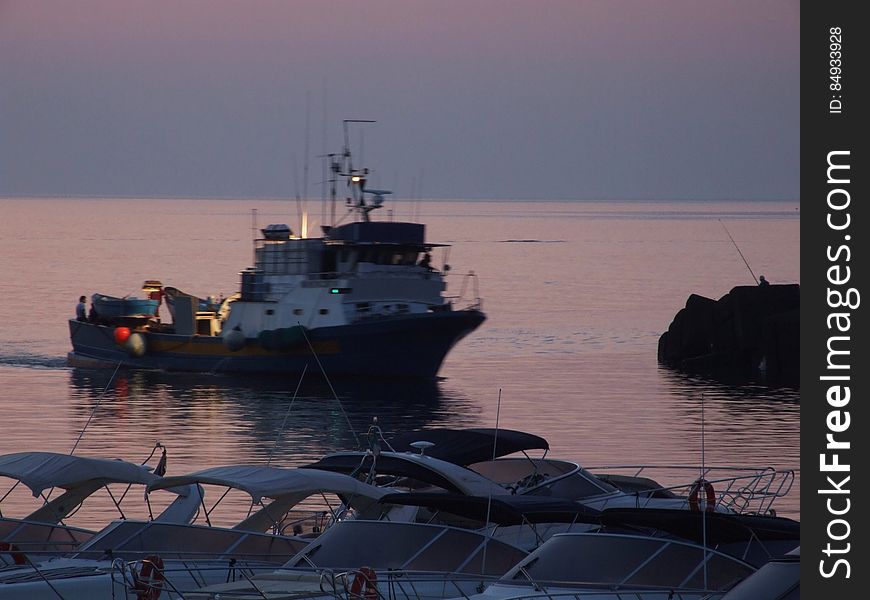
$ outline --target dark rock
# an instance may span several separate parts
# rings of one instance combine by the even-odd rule
[[[688,372],[727,376],[732,382],[735,377],[751,380],[761,379],[776,385],[799,385],[799,323],[800,287],[796,284],[788,285],[738,286],[716,301],[694,294],[690,295],[684,308],[677,313],[667,331],[659,338],[658,357],[660,362]]]

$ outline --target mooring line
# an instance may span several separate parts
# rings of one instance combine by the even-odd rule
[[[112,384],[115,377],[123,361],[119,361],[116,367],[104,389],[101,393],[85,425],[81,431],[74,445],[69,454],[73,455],[85,432],[88,427],[106,392]]]
[[[351,432],[357,444],[358,448],[361,447],[360,441],[344,408],[342,403],[333,386],[310,340],[307,335],[304,327],[297,321],[298,324],[311,352],[315,359],[334,397],[338,404],[341,411],[347,422]]]
[[[291,411],[299,392],[303,380],[308,368],[307,362],[304,366],[303,371],[298,382],[289,406],[287,410],[281,427],[278,432],[275,442],[271,451],[267,463],[268,467],[271,463],[274,453],[277,448],[281,435],[284,430]]]

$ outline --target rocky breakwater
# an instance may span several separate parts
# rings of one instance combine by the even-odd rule
[[[658,362],[686,372],[704,374],[734,382],[761,381],[775,385],[799,386],[800,334],[799,329],[800,287],[797,283],[786,285],[738,286],[717,300],[693,294],[689,296],[685,307],[678,312],[666,332],[660,337],[658,345]]]

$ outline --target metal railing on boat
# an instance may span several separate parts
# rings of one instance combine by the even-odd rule
[[[669,475],[685,473],[703,480],[712,485],[716,495],[716,505],[743,514],[772,514],[772,506],[775,500],[786,496],[792,488],[795,478],[795,470],[791,469],[778,470],[772,467],[755,467],[709,466],[702,469],[696,466],[678,465],[614,465],[584,467],[597,476],[629,473],[631,477],[655,477],[657,471]],[[645,489],[641,492],[649,499],[655,492],[669,492],[687,495],[694,483],[681,483],[674,485]]]

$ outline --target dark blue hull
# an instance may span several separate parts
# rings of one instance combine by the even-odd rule
[[[328,376],[435,377],[448,352],[457,342],[480,325],[486,317],[479,310],[468,310],[392,317],[333,327],[319,328],[307,331],[307,339],[290,349],[276,350],[263,348],[256,339],[248,339],[243,348],[232,352],[225,346],[221,338],[208,336],[183,336],[170,333],[140,332],[145,340],[145,353],[138,358],[114,342],[113,327],[70,320],[69,325],[73,351],[70,355],[70,363],[76,366],[121,366],[135,368],[215,373],[256,373],[298,376],[305,367],[319,371],[316,356]]]

